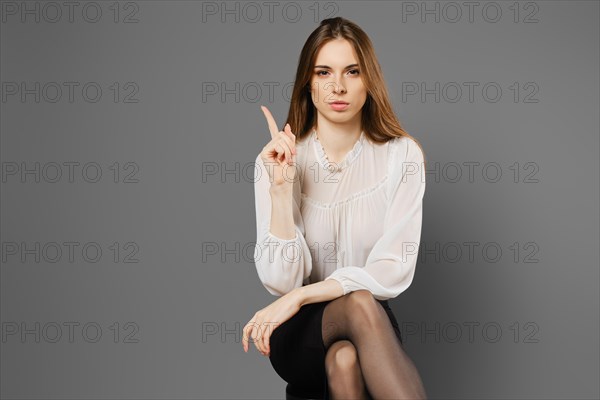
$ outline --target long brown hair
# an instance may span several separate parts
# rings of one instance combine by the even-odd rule
[[[396,137],[408,137],[414,140],[423,151],[421,144],[402,127],[393,110],[380,66],[371,41],[365,32],[356,24],[349,20],[342,17],[337,17],[322,20],[319,26],[310,35],[303,46],[299,59],[287,120],[298,141],[309,135],[311,128],[316,124],[316,114],[310,91],[310,82],[318,51],[323,45],[332,40],[339,39],[346,39],[351,43],[357,55],[362,78],[367,90],[367,99],[361,111],[361,128],[370,140],[377,143],[384,143]]]

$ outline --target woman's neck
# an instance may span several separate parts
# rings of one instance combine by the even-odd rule
[[[361,126],[354,123],[352,124],[340,124],[322,123],[315,127],[317,138],[324,150],[330,162],[338,163],[342,161],[345,157],[353,148],[360,137],[361,133]]]

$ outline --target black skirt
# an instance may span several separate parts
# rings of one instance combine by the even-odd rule
[[[316,399],[329,399],[327,379],[325,369],[325,359],[326,351],[322,338],[322,317],[325,306],[332,300],[323,302],[306,304],[296,314],[276,328],[270,336],[270,361],[277,374],[289,384],[288,391],[298,396]],[[376,300],[382,305],[388,316],[401,346],[403,343],[398,323],[387,301]]]

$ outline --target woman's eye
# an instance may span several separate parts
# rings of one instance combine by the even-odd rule
[[[357,75],[361,72],[357,69],[353,69],[353,70],[348,71],[350,72],[354,72],[355,73],[351,75]],[[318,71],[316,74],[319,76],[325,76],[320,74],[324,73],[328,73],[328,71]]]

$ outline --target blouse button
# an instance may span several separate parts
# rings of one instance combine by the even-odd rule
[[[327,168],[330,172],[334,172],[334,171],[338,170],[337,166],[332,163],[331,163],[329,164],[328,164]]]

